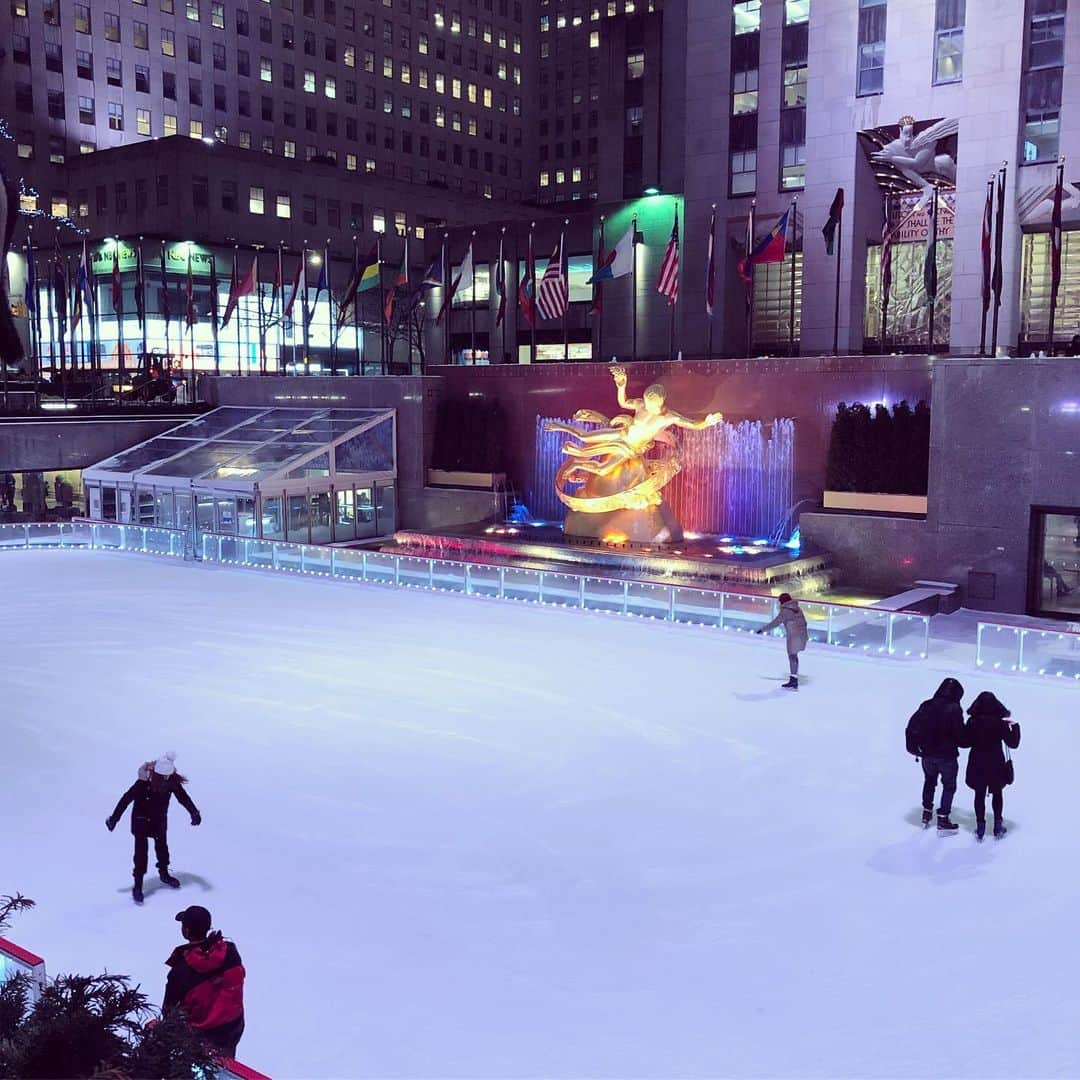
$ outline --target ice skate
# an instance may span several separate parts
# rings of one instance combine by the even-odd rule
[[[1000,840],[1007,834],[1008,830],[1001,821],[996,821],[994,825],[993,835],[996,840]]]
[[[960,827],[956,824],[951,822],[949,814],[942,814],[939,812],[937,820],[937,830],[939,835],[954,835]]]
[[[144,897],[141,877],[135,878],[132,890],[132,898],[134,903],[140,905],[144,902]]]
[[[933,815],[933,811],[929,809],[923,809],[921,819],[923,828],[928,829],[932,823]]]
[[[985,832],[986,828],[985,821],[981,821],[977,823],[975,836],[977,841],[981,843],[985,837]]]
[[[172,888],[180,888],[181,884],[179,880],[171,875],[170,875],[167,869],[161,869],[159,873],[159,880],[164,884]]]
[[[792,675],[782,686],[783,689],[792,690],[798,690],[799,686],[798,680],[796,676]]]

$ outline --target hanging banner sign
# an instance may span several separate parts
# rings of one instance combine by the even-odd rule
[[[186,241],[165,244],[166,268],[169,273],[187,274],[189,251],[193,276],[209,277],[212,257],[209,249]],[[122,240],[117,243],[109,242],[91,250],[91,260],[94,275],[99,278],[112,274],[114,249],[118,250],[120,271],[125,272],[136,270],[136,244]],[[148,240],[143,247],[144,270],[148,277],[160,268],[160,246],[158,242]]]

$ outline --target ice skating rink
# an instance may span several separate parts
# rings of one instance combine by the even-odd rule
[[[1,892],[23,891],[39,906],[17,917],[8,936],[45,957],[50,971],[127,971],[159,1002],[181,907],[203,903],[238,946],[248,970],[243,1060],[274,1077],[1065,1077],[1078,1075],[1076,756],[1080,750],[1080,687],[948,669],[942,662],[874,661],[811,647],[802,664],[812,681],[794,696],[766,678],[786,673],[781,642],[559,610],[175,563],[122,554],[40,551],[0,555],[4,722],[0,746]],[[958,790],[960,835],[945,839],[916,827],[921,770],[903,749],[906,718],[946,673],[1000,696],[1024,728],[1003,842],[974,843],[969,791]],[[179,892],[152,884],[143,908],[131,904],[128,820],[109,835],[103,821],[142,763],[172,748],[205,821],[195,829],[174,803],[169,834]]]

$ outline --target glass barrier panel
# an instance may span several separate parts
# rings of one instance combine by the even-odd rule
[[[93,526],[94,542],[95,547],[110,549],[117,549],[122,547],[122,526],[114,523],[101,523]]]
[[[334,557],[335,573],[336,577],[360,580],[364,578],[364,551],[352,549],[337,549]]]
[[[464,593],[466,589],[466,566],[462,563],[439,560],[432,560],[432,586],[450,591]]]
[[[624,582],[609,579],[584,577],[584,609],[592,611],[601,611],[622,613],[624,609]]]
[[[1021,628],[1017,626],[1009,626],[980,622],[977,627],[976,662],[978,666],[993,670],[1014,671],[1019,670],[1021,651]]]
[[[243,562],[248,565],[271,570],[274,566],[274,543],[270,541],[256,540],[245,540],[243,546]]]
[[[738,593],[727,593],[724,597],[723,618],[722,625],[724,629],[733,629],[739,631],[755,631],[768,623],[774,616],[777,609],[776,603],[770,596]]]
[[[799,601],[799,605],[807,621],[808,634],[810,642],[826,644],[830,642],[830,611],[833,606],[826,603],[809,601]]]
[[[629,581],[627,591],[627,613],[649,618],[668,619],[671,590],[669,586]]]
[[[416,557],[400,556],[399,583],[403,585],[409,585],[428,588],[432,573],[431,560]]]
[[[88,523],[74,522],[64,525],[63,530],[63,545],[69,547],[86,547],[92,545],[92,528]]]
[[[60,545],[60,524],[46,523],[30,523],[25,526],[28,547],[55,547]]]
[[[306,571],[329,574],[331,570],[331,549],[325,546],[313,545],[303,545],[302,549],[303,557],[303,567]]]
[[[277,568],[281,570],[298,571],[303,568],[302,551],[302,545],[277,542],[274,547]]]
[[[370,552],[366,553],[366,568],[364,576],[366,581],[380,583],[393,584],[396,578],[397,556],[380,552]]]
[[[237,540],[234,536],[218,536],[219,545],[218,550],[218,561],[242,562],[245,545],[243,540]]]
[[[869,653],[887,653],[887,636],[890,612],[873,608],[847,607],[834,607],[833,612],[833,644],[854,650]]]
[[[27,535],[25,526],[16,524],[5,524],[0,526],[0,548],[23,549],[27,548]]]
[[[540,574],[540,598],[546,603],[576,608],[581,607],[581,578],[571,575],[545,571]]]
[[[892,640],[891,654],[903,658],[925,658],[928,652],[930,616],[898,612],[891,614],[892,631],[891,642]]]
[[[1022,656],[1021,670],[1038,675],[1075,680],[1080,679],[1080,634],[1064,631],[1044,630],[1026,628],[1021,630]]]
[[[506,567],[504,571],[504,584],[503,593],[504,597],[509,599],[538,601],[540,597],[542,572],[526,569]]]
[[[675,622],[718,627],[722,626],[722,613],[723,593],[693,588],[683,588],[672,586],[673,597],[672,617]]]
[[[481,596],[496,597],[501,596],[501,587],[499,577],[499,567],[490,565],[472,564],[469,569],[469,589],[472,594]]]

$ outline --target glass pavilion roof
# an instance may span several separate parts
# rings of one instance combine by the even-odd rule
[[[307,462],[328,470],[331,458],[335,463],[334,472],[394,472],[393,409],[311,409],[223,406],[111,457],[84,471],[84,481],[131,482],[164,487],[227,481],[231,487],[237,482],[253,485],[286,478]]]

